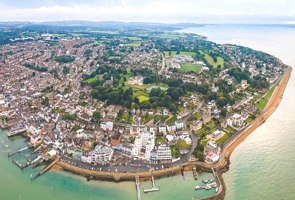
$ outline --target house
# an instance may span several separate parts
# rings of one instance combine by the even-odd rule
[[[167,134],[167,130],[165,125],[161,124],[163,125],[159,125],[158,128],[158,132],[163,133],[165,136]]]
[[[204,124],[208,123],[212,120],[211,111],[209,110],[205,111],[203,111],[202,119]]]
[[[176,129],[176,127],[175,123],[173,124],[171,124],[167,125],[167,130],[169,134],[174,133],[175,133]]]
[[[101,122],[100,124],[101,130],[102,128],[105,132],[107,130],[112,131],[113,129],[113,122],[109,121],[105,122]]]
[[[242,126],[242,125],[244,121],[242,117],[242,115],[235,113],[232,118],[232,125],[238,127]]]
[[[115,112],[109,111],[107,114],[107,118],[112,119],[116,119],[117,117],[117,113]]]
[[[194,120],[190,125],[190,130],[193,131],[197,132],[198,131],[202,128],[203,124],[204,123],[200,120]]]
[[[184,128],[184,122],[180,120],[176,120],[178,121],[175,121],[176,130],[180,130]]]
[[[222,132],[220,130],[216,130],[212,133],[212,137],[216,139],[217,138],[220,136]]]
[[[170,113],[169,109],[165,108],[163,108],[163,113],[162,111],[163,115],[164,116],[168,116]]]

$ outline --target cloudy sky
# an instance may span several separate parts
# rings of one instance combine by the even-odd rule
[[[102,21],[149,22],[162,22],[169,23],[182,22],[205,23],[295,23],[295,0],[0,0],[0,21],[34,21],[38,22],[43,21],[80,20]]]

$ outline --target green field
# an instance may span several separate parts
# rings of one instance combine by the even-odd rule
[[[142,44],[139,42],[140,43],[135,42],[133,43],[122,44],[124,45],[122,46],[129,47],[138,47]]]
[[[95,77],[86,79],[84,82],[88,84],[90,84],[96,81],[97,80],[98,80],[96,76]]]
[[[168,124],[171,124],[175,122],[177,119],[175,115],[172,116],[166,120],[167,125]]]
[[[145,101],[149,100],[149,97],[141,95],[142,96],[138,96],[139,101],[140,103]]]
[[[125,38],[130,40],[133,41],[141,41],[142,39],[138,37],[125,37]]]
[[[213,57],[208,54],[207,54],[202,51],[200,51],[201,54],[205,56],[206,61],[211,65],[214,67],[212,68],[217,68],[219,64],[221,67],[222,68],[224,68],[224,59],[221,57],[217,57],[217,62],[214,62],[214,61]]]
[[[275,88],[275,86],[273,86],[267,93],[263,98],[256,103],[256,107],[262,110],[267,104]]]
[[[225,141],[226,142],[230,137],[231,136],[227,133],[222,136],[222,137],[217,140],[216,139],[216,143],[220,144],[218,145],[223,145]]]
[[[173,57],[171,58],[175,57],[176,54],[177,56],[176,51],[171,51],[171,56],[169,56],[169,51],[164,51],[165,57]],[[194,56],[195,54],[195,52],[182,51],[181,50],[179,55],[185,55]]]
[[[181,64],[181,69],[185,72],[189,72],[193,71],[194,72],[199,73],[201,69],[201,66],[194,63],[184,63],[186,64]]]

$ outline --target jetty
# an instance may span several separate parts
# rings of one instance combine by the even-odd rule
[[[55,158],[53,161],[46,166],[37,174],[33,177],[31,178],[32,180],[37,178],[38,177],[42,175],[52,168],[60,159],[61,158]]]
[[[25,147],[20,149],[19,148],[16,152],[9,154],[11,153],[8,153],[8,157],[11,157],[17,154],[18,153],[19,153],[29,148],[30,147]]]
[[[140,189],[140,185],[139,176],[135,176],[135,180],[137,193],[137,199],[140,200],[141,200]]]
[[[29,160],[26,164],[22,164],[15,160],[12,160],[13,163],[22,170],[30,165],[30,164]]]
[[[144,193],[155,192],[160,190],[160,188],[157,188],[155,184],[154,177],[152,174],[152,180],[151,178],[152,182],[152,188],[150,189],[144,189]]]

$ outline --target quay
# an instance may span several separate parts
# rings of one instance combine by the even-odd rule
[[[135,176],[135,180],[137,193],[137,199],[140,200],[141,200],[140,189],[140,185],[139,176]]]
[[[144,193],[155,192],[160,190],[160,188],[157,188],[155,184],[154,177],[152,174],[152,188],[150,189],[144,189]]]
[[[30,178],[33,180],[42,175],[52,168],[54,164],[55,165],[60,159],[61,158],[55,158],[55,160],[54,160],[49,164],[43,168],[40,172],[33,177]]]

